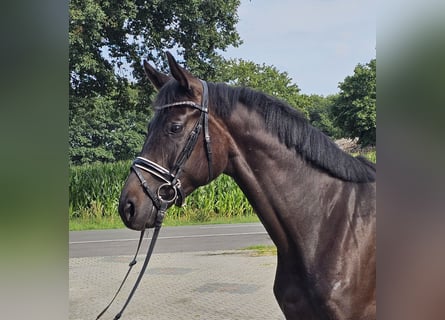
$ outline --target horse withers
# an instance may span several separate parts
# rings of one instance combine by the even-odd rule
[[[163,74],[144,61],[144,69],[151,82],[159,92],[154,102],[155,113],[149,124],[148,134],[139,156],[134,162],[120,197],[119,212],[126,227],[137,230],[153,227],[158,219],[158,212],[174,204],[180,205],[193,190],[210,182],[221,174],[227,174],[233,178],[249,200],[277,248],[277,268],[273,292],[286,319],[375,319],[376,252],[375,165],[361,157],[353,157],[339,149],[334,142],[310,124],[303,114],[278,99],[244,87],[231,87],[225,84],[208,83],[197,78],[178,64],[171,54],[167,53],[171,76]]]

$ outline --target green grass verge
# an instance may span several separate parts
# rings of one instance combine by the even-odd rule
[[[375,148],[374,150],[371,150],[364,153],[354,153],[351,155],[356,156],[361,155],[365,157],[369,160],[375,163],[376,163],[377,159],[376,152]]]
[[[108,229],[113,229],[126,228],[119,216],[111,219],[109,218],[105,219],[103,218],[73,218],[69,220],[69,231],[93,230]],[[246,223],[259,222],[257,215],[241,216],[235,216],[230,218],[222,216],[218,217],[214,217],[208,220],[204,221],[192,221],[185,219],[170,218],[167,211],[166,217],[163,224],[165,226],[179,226],[188,225],[211,224],[227,224]]]
[[[256,246],[251,246],[244,248],[240,249],[242,250],[246,250],[251,251],[253,256],[264,256],[277,255],[277,249],[275,245],[254,245]]]

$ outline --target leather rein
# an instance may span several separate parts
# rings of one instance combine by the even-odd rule
[[[213,179],[211,142],[208,124],[209,107],[208,86],[205,81],[201,80],[203,88],[202,100],[200,105],[192,101],[184,101],[176,102],[156,107],[157,110],[175,107],[191,107],[200,110],[200,117],[191,131],[184,147],[178,157],[171,171],[158,164],[150,160],[140,156],[135,159],[131,167],[131,169],[137,176],[145,193],[153,201],[153,208],[156,207],[157,213],[154,231],[143,265],[136,281],[124,305],[120,311],[113,319],[115,320],[120,319],[136,290],[144,274],[153,251],[167,209],[172,202],[178,206],[182,206],[185,199],[185,195],[179,178],[183,167],[189,158],[197,143],[198,137],[203,129],[205,147],[208,164],[208,183]],[[135,255],[123,280],[112,300],[96,318],[97,320],[104,314],[114,301],[124,284],[133,266],[137,263],[136,258],[142,242],[145,230],[141,231],[140,237]],[[147,172],[163,181],[156,191],[152,190],[143,176],[142,171]]]

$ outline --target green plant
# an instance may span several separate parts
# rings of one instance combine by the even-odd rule
[[[70,166],[69,205],[69,213],[70,221],[87,224],[91,223],[102,224],[103,220],[116,220],[119,224],[120,219],[117,210],[120,193],[128,173],[131,163],[130,161],[119,161],[121,162],[103,164],[99,163],[89,165],[75,166]],[[222,175],[210,184],[194,191],[186,200],[186,204],[183,208],[173,207],[169,209],[166,219],[166,224],[191,223],[203,223],[216,220],[220,217],[231,219],[240,220],[244,217],[256,217],[252,208],[242,192],[230,177]]]

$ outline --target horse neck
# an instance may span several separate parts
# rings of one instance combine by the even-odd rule
[[[341,183],[338,179],[333,178],[308,164],[293,150],[280,143],[277,137],[266,131],[259,115],[241,107],[237,109],[236,117],[232,116],[226,123],[232,139],[230,150],[230,160],[226,170],[227,175],[232,176],[249,200],[272,239],[280,250],[294,250],[290,246],[298,246],[300,251],[308,255],[303,260],[313,260],[323,217],[316,212],[323,192],[327,197],[335,195],[326,195]]]

